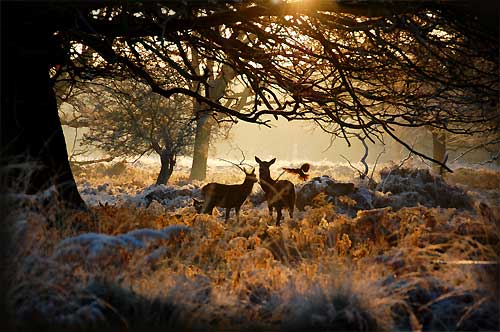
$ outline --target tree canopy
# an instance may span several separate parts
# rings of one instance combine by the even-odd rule
[[[147,86],[132,80],[120,81],[98,80],[95,84],[87,85],[83,88],[83,92],[86,96],[87,106],[85,110],[80,110],[78,121],[85,122],[88,130],[83,136],[83,143],[89,145],[97,147],[112,157],[136,157],[155,153],[160,157],[161,165],[161,170],[157,180],[157,184],[166,184],[172,173],[178,155],[188,153],[192,148],[194,137],[194,127],[191,101],[183,95],[179,94],[167,99],[151,92]],[[81,94],[79,98],[85,98]]]
[[[387,134],[411,150],[410,146],[395,134],[395,128],[423,126],[460,134],[484,134],[498,136],[499,44],[498,3],[412,1],[404,2],[337,0],[282,1],[270,0],[244,1],[224,1],[174,0],[170,1],[48,2],[44,3],[2,2],[2,84],[2,113],[2,142],[5,160],[35,160],[40,166],[30,180],[32,191],[45,188],[50,177],[63,192],[81,202],[70,170],[52,88],[57,80],[73,81],[133,75],[163,97],[181,94],[195,98],[206,113],[227,115],[222,119],[265,124],[279,116],[292,120],[312,120],[332,134],[349,140],[354,137],[373,140]],[[224,66],[236,73],[238,81],[252,91],[250,107],[235,107],[239,102],[210,97],[210,82],[224,77],[214,77],[213,73]],[[162,66],[170,67],[190,82],[199,82],[197,89],[168,86],[169,77],[162,74]],[[202,68],[194,68],[191,57],[195,53],[210,61]]]
[[[262,1],[223,2],[173,1],[117,4],[100,7],[91,6],[85,11],[79,8],[76,23],[58,32],[57,38],[69,55],[60,71],[68,70],[76,77],[86,79],[123,72],[131,73],[150,86],[153,91],[166,97],[179,94],[190,96],[207,105],[208,110],[226,114],[229,119],[268,124],[272,117],[282,116],[289,120],[313,120],[329,133],[350,140],[361,130],[363,138],[375,139],[386,133],[412,150],[394,132],[394,128],[426,126],[460,134],[490,134],[497,131],[500,120],[498,109],[499,82],[498,53],[498,35],[485,19],[476,17],[458,5],[427,2],[398,3],[390,8],[381,2],[372,2],[362,5],[355,2],[301,1],[296,2]],[[252,105],[242,110],[201,93],[202,88],[208,89],[212,72],[224,64],[235,71],[241,83],[253,90]],[[201,89],[195,91],[182,87],[165,87],[169,80],[157,68],[159,63],[170,67],[188,80],[200,83]],[[194,49],[201,58],[212,60],[212,68],[206,67],[201,72],[192,65],[191,54]]]

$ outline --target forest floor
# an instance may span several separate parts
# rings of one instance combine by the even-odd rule
[[[241,183],[244,175],[233,166],[211,165],[207,181],[190,183],[188,169],[180,166],[167,186],[153,186],[157,170],[149,165],[112,163],[74,169],[80,191],[91,213],[67,213],[58,209],[50,195],[26,198],[17,210],[12,208],[10,230],[14,244],[8,248],[11,259],[6,290],[9,314],[13,325],[20,328],[63,328],[78,329],[101,328],[139,329],[164,328],[181,329],[296,330],[311,329],[352,330],[471,331],[499,331],[499,268],[500,172],[489,169],[460,168],[443,179],[423,169],[381,165],[375,175],[376,185],[359,179],[349,166],[336,164],[312,164],[310,181],[305,183],[286,175],[280,177],[294,181],[298,192],[314,191],[304,210],[296,210],[293,219],[286,213],[281,225],[277,227],[270,218],[258,184],[242,208],[239,223],[233,215],[225,224],[222,210],[210,215],[198,215],[192,205],[192,197],[200,197],[200,187],[207,182]],[[357,193],[335,197],[328,194],[328,186],[333,182],[354,182]],[[285,162],[270,169],[275,178],[282,166],[291,166]]]

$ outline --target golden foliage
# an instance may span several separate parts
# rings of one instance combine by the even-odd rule
[[[226,224],[221,216],[197,215],[193,209],[185,208],[177,211],[129,206],[92,206],[90,214],[73,217],[84,227],[80,230],[72,228],[58,229],[47,227],[47,217],[33,213],[23,225],[18,221],[13,232],[17,247],[13,259],[16,263],[10,272],[9,307],[19,325],[30,326],[29,319],[37,316],[37,324],[91,327],[106,323],[140,326],[139,322],[153,322],[156,302],[175,304],[169,323],[187,328],[214,327],[238,328],[250,324],[256,328],[280,328],[292,322],[307,327],[336,322],[345,315],[374,329],[403,329],[436,328],[437,319],[424,315],[422,309],[438,312],[453,304],[454,311],[445,311],[448,327],[486,326],[480,319],[499,300],[489,296],[495,293],[495,277],[489,265],[460,265],[450,263],[458,261],[499,261],[500,245],[497,222],[480,212],[434,207],[406,207],[394,212],[391,208],[361,211],[353,218],[335,212],[334,206],[318,197],[315,206],[297,212],[294,219],[286,218],[280,227],[273,226],[266,210],[244,204],[238,224],[233,216]],[[56,259],[58,245],[68,237],[92,232],[114,236],[141,229],[163,230],[174,225],[189,226],[189,231],[136,248],[122,246],[92,262],[88,258],[88,249],[77,244],[63,261]],[[83,316],[89,296],[96,299],[95,315]],[[96,291],[96,280],[104,280]],[[124,303],[136,309],[126,309]]]

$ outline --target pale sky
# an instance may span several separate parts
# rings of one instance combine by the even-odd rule
[[[281,119],[272,123],[274,127],[270,128],[248,123],[240,122],[233,127],[231,140],[214,143],[215,156],[222,158],[226,157],[234,159],[242,158],[238,147],[245,152],[247,159],[253,159],[254,154],[267,160],[273,157],[285,160],[302,160],[317,161],[321,160],[336,161],[344,161],[339,155],[340,153],[354,162],[359,161],[365,151],[362,145],[355,140],[351,141],[352,145],[350,149],[343,139],[337,138],[331,147],[327,149],[330,143],[330,135],[317,128],[310,122],[289,121]],[[368,160],[375,159],[382,148],[371,146]]]
[[[289,122],[281,119],[272,122],[273,128],[242,122],[233,125],[229,139],[211,143],[211,148],[209,154],[209,158],[221,158],[235,160],[241,160],[240,148],[244,153],[247,161],[253,161],[255,155],[266,160],[275,157],[279,160],[299,161],[318,161],[345,162],[340,156],[340,153],[354,162],[358,162],[364,153],[362,145],[355,140],[352,141],[352,148],[348,147],[344,140],[337,138],[331,147],[327,149],[330,142],[330,135],[315,127],[313,123],[296,121]],[[71,151],[74,137],[74,129],[63,126],[67,144],[68,151]],[[370,152],[368,161],[374,161],[382,147],[370,145]],[[79,129],[79,137],[85,130]]]

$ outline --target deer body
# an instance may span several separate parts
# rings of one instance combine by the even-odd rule
[[[217,183],[210,183],[202,187],[201,191],[204,201],[199,212],[204,213],[211,214],[214,207],[221,207],[226,209],[225,220],[228,221],[231,209],[234,208],[236,213],[237,219],[239,222],[239,213],[241,206],[247,197],[251,192],[254,184],[257,180],[254,170],[250,173],[246,173],[245,181],[240,184],[229,185]],[[194,201],[196,203],[200,204],[201,202]]]
[[[293,218],[294,207],[295,203],[295,188],[293,183],[287,180],[280,180],[276,181],[271,178],[269,167],[275,162],[275,158],[268,162],[262,161],[256,156],[255,159],[259,165],[259,176],[260,184],[265,194],[266,199],[271,217],[273,213],[273,209],[276,209],[277,215],[276,225],[279,225],[282,215],[282,210],[285,206],[288,210],[291,218]]]

